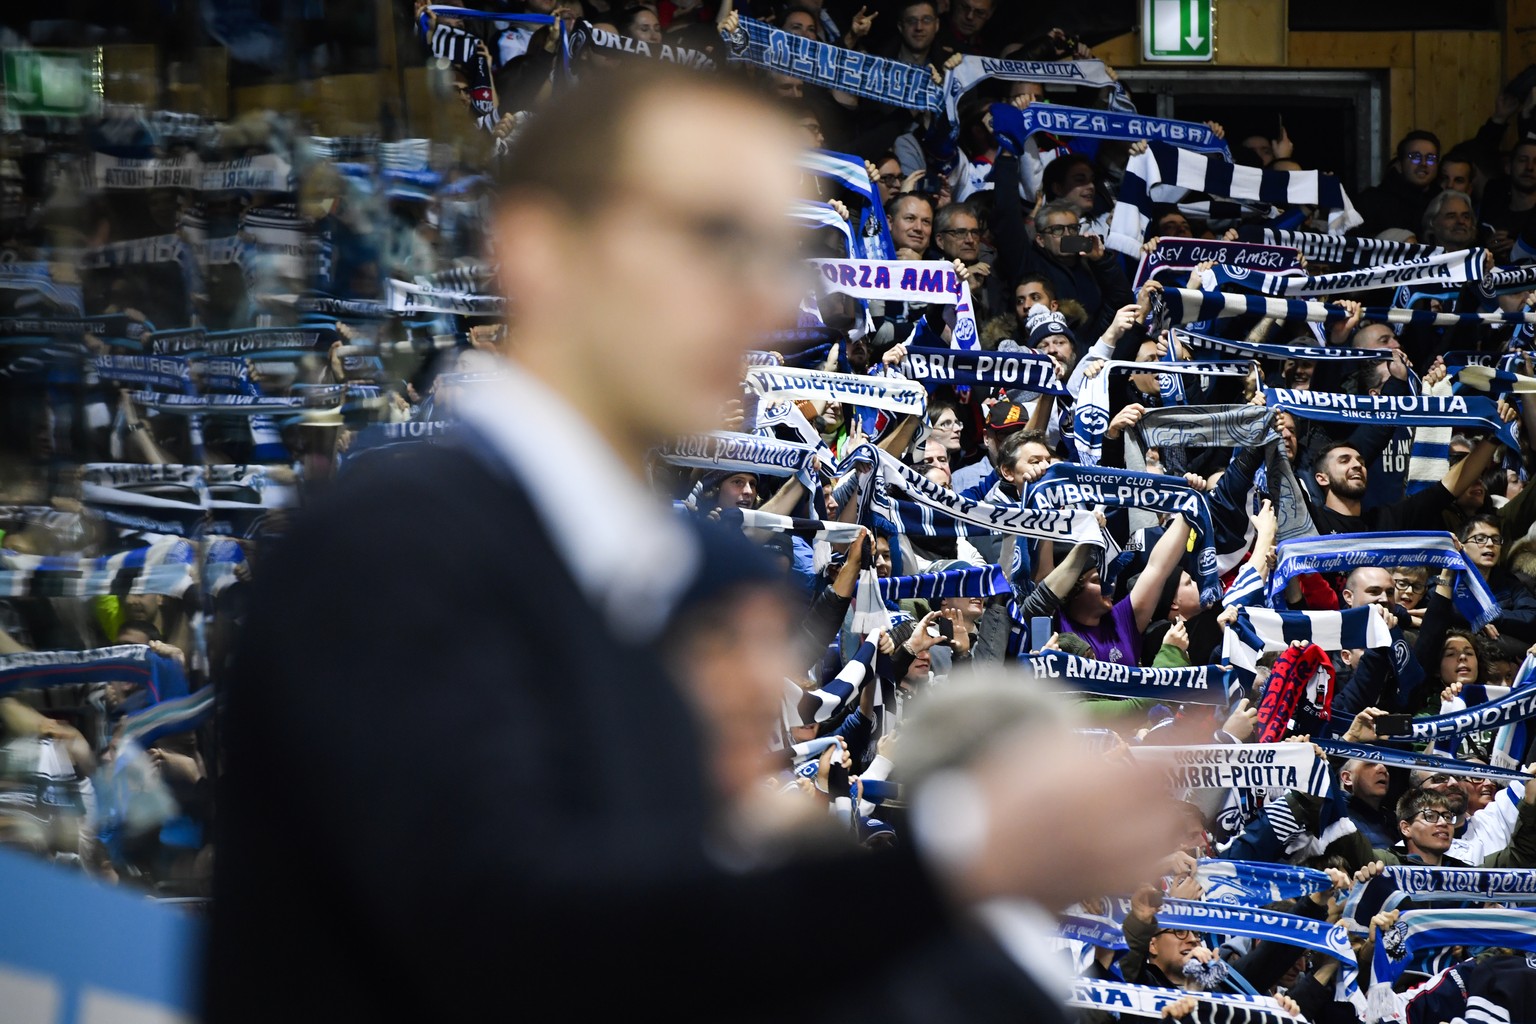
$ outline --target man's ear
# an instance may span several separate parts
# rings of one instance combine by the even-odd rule
[[[1411,823],[1409,822],[1399,820],[1398,825],[1401,836],[1406,839],[1409,838],[1410,834]]]
[[[1317,485],[1326,491],[1329,483],[1327,475],[1320,472],[1314,472],[1314,480]]]

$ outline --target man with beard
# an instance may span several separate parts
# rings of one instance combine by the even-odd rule
[[[1391,504],[1369,508],[1362,508],[1368,477],[1367,466],[1357,448],[1349,442],[1337,442],[1322,449],[1312,460],[1313,479],[1324,500],[1312,504],[1312,519],[1320,533],[1361,533],[1406,530],[1438,530],[1442,528],[1441,514],[1482,475],[1492,457],[1496,444],[1491,438],[1484,438],[1465,460],[1450,469],[1440,482]],[[1500,401],[1500,414],[1511,419],[1515,410]]]
[[[1507,260],[1514,240],[1531,233],[1536,224],[1531,212],[1536,209],[1536,138],[1527,137],[1517,142],[1508,159],[1508,177],[1490,183],[1485,191],[1481,219],[1495,230],[1492,246],[1496,257],[1502,262]]]

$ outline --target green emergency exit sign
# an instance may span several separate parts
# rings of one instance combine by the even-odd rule
[[[1214,53],[1214,0],[1143,0],[1142,38],[1144,59],[1150,61],[1210,62]]]
[[[8,49],[3,52],[3,75],[6,110],[13,115],[28,116],[77,117],[91,113],[97,108],[100,89],[99,63],[96,50],[62,50]]]

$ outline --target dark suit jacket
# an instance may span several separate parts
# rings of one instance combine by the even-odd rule
[[[287,539],[259,565],[242,655],[228,689],[206,1020],[454,1020],[493,1006],[515,1017],[557,1006],[566,1018],[613,1007],[663,1007],[679,1019],[806,1019],[808,1009],[832,1005],[869,978],[848,970],[850,954],[873,967],[957,939],[933,885],[909,849],[867,856],[841,853],[752,874],[727,873],[705,857],[703,837],[711,806],[697,725],[652,651],[612,637],[555,553],[519,485],[484,456],[452,446],[420,449],[357,469],[301,515]],[[1014,988],[998,988],[999,1010]]]

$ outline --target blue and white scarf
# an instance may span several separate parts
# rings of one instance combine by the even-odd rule
[[[1225,707],[1229,704],[1229,675],[1221,666],[1209,665],[1178,667],[1141,667],[1081,657],[1056,650],[1045,650],[1020,656],[1019,661],[1039,681],[1047,681],[1067,691],[1087,693],[1131,699],[1147,699],[1213,705]]]
[[[1310,261],[1336,265],[1364,266],[1376,263],[1394,263],[1439,255],[1445,251],[1442,247],[1428,244],[1391,241],[1374,238],[1285,230],[1255,226],[1239,227],[1240,238],[1295,248]]]
[[[96,375],[101,381],[116,385],[136,385],[184,393],[192,392],[192,376],[189,361],[183,358],[147,355],[98,355],[91,362]]]
[[[0,597],[88,597],[131,594],[162,594],[180,597],[192,584],[197,551],[189,541],[173,537],[162,537],[148,546],[98,558],[24,555],[0,549]]]
[[[1282,611],[1253,607],[1242,607],[1234,623],[1223,632],[1222,660],[1231,665],[1238,680],[1246,687],[1252,684],[1259,659],[1264,653],[1282,651],[1295,641],[1314,643],[1326,651],[1387,648],[1393,646],[1391,631],[1383,618],[1370,607],[1353,608],[1343,611]]]
[[[1183,999],[1194,999],[1199,1005],[1190,1018],[1213,1024],[1305,1024],[1305,1018],[1292,1015],[1270,996],[1196,991],[1077,977],[1072,980],[1072,989],[1065,1001],[1067,1005],[1111,1014],[1166,1020],[1166,1009]]]
[[[1335,884],[1325,872],[1311,868],[1266,862],[1200,859],[1196,873],[1204,889],[1203,900],[1214,903],[1262,906],[1279,901],[1332,890]]]
[[[882,578],[878,580],[878,592],[885,601],[920,599],[931,603],[944,598],[984,598],[1012,592],[1004,570],[998,565],[980,566],[911,575]]]
[[[504,317],[506,313],[505,299],[500,296],[448,290],[392,279],[387,282],[387,301],[389,309],[400,314],[441,313],[465,316]]]
[[[1399,531],[1392,533],[1336,534],[1283,541],[1278,544],[1276,567],[1269,582],[1269,600],[1275,606],[1289,581],[1297,576],[1309,573],[1346,573],[1363,566],[1425,565],[1437,569],[1451,569],[1460,572],[1453,600],[1458,610],[1476,631],[1499,617],[1501,609],[1480,573],[1470,567],[1449,534],[1431,531]]]
[[[1382,872],[1398,889],[1417,902],[1464,901],[1468,900],[1529,903],[1536,902],[1536,872],[1526,868],[1506,869],[1414,866],[1410,865],[1391,865]]]
[[[115,738],[120,749],[131,742],[141,748],[148,747],[163,737],[196,729],[211,720],[215,706],[215,692],[213,687],[206,687],[185,696],[163,701],[143,710],[124,716],[122,723],[122,732]]]
[[[1093,505],[1148,509],[1167,514],[1183,514],[1196,534],[1195,577],[1200,589],[1202,605],[1210,606],[1219,602],[1222,594],[1214,532],[1206,497],[1180,478],[1161,474],[1097,467],[1082,467],[1068,463],[1056,463],[1028,487],[1027,502],[1032,507],[1061,507]]]
[[[1487,778],[1507,782],[1527,783],[1531,777],[1520,772],[1479,763],[1467,762],[1452,758],[1377,745],[1357,744],[1335,739],[1319,739],[1313,741],[1331,757],[1368,761],[1392,767],[1469,777]]]
[[[156,332],[151,339],[151,352],[164,355],[199,355],[215,357],[244,357],[250,359],[287,359],[326,353],[342,336],[332,327],[306,327],[256,328],[218,332],[204,332],[198,328],[173,332],[166,331]]]
[[[1146,744],[1129,748],[1134,759],[1166,771],[1170,784],[1177,789],[1260,789],[1284,788],[1321,796],[1329,795],[1331,785],[1326,760],[1318,757],[1310,745],[1297,743],[1246,743],[1173,746]]]
[[[1009,81],[1111,89],[1109,101],[1112,110],[1136,115],[1135,105],[1105,64],[1097,60],[1051,61],[1018,60],[967,55],[952,69],[946,72],[942,87],[943,107],[954,132],[959,128],[958,103],[961,96],[985,79],[994,78]]]
[[[1411,731],[1404,737],[1417,742],[1439,741],[1500,728],[1536,717],[1536,686],[1529,685],[1532,665],[1536,663],[1531,657],[1527,657],[1515,686],[1502,696],[1455,712],[1414,719],[1411,724]]]
[[[1156,139],[1197,151],[1231,158],[1225,141],[1206,125],[1139,114],[1134,111],[1088,109],[1052,104],[1034,104],[1021,110],[1011,104],[995,103],[990,106],[993,130],[1000,134],[1007,134],[1020,141],[1041,132],[1070,137],[1132,142]]]
[[[920,471],[907,465],[889,453],[866,444],[849,453],[838,467],[838,474],[846,473],[855,462],[877,458],[882,482],[903,492],[922,505],[991,535],[1004,534],[1074,544],[1088,544],[1101,547],[1106,543],[1097,520],[1091,512],[1075,509],[1035,509],[1020,505],[1003,505],[969,499],[929,479]],[[879,489],[877,485],[875,511],[880,512]]]
[[[24,652],[0,657],[0,696],[18,690],[64,685],[89,685],[105,683],[129,683],[145,686],[154,702],[186,695],[189,689],[186,677],[176,660],[155,653],[146,645],[125,644],[85,650],[57,650]]]
[[[1530,289],[1536,282],[1536,264],[1493,268],[1479,285],[1478,293],[1485,300],[1490,300],[1500,295],[1522,292]]]
[[[226,415],[255,416],[265,414],[291,414],[314,410],[335,409],[343,403],[352,385],[324,385],[286,396],[212,394],[208,395],[165,394],[157,392],[135,391],[129,395],[140,406],[160,413],[192,416],[207,415]]]
[[[829,680],[816,689],[802,690],[789,683],[799,694],[795,707],[799,725],[810,725],[828,721],[856,702],[861,689],[873,672],[878,636],[871,633],[833,679]]]
[[[922,385],[899,376],[858,375],[819,370],[769,366],[752,366],[746,371],[745,382],[759,396],[781,399],[835,400],[843,405],[877,409],[908,415],[923,415],[927,406],[927,391]]]
[[[1090,466],[1098,465],[1102,457],[1103,436],[1110,423],[1109,394],[1111,373],[1120,372],[1239,377],[1247,376],[1251,369],[1250,364],[1224,361],[1199,361],[1159,362],[1151,364],[1128,361],[1106,361],[1098,374],[1083,383],[1073,408],[1073,440],[1081,463]]]
[[[1277,273],[1294,272],[1302,269],[1301,255],[1296,248],[1247,242],[1163,237],[1151,252],[1142,254],[1133,283],[1135,289],[1162,270],[1191,270],[1203,262],[1213,261],[1231,271]]]
[[[862,250],[857,242],[851,225],[828,203],[810,200],[795,200],[786,211],[788,216],[809,228],[828,228],[838,231],[846,241],[848,257],[853,258],[862,257]]]
[[[899,368],[903,375],[930,388],[949,385],[1001,388],[1062,396],[1069,393],[1057,377],[1053,361],[1043,353],[1027,352],[991,352],[909,346]]]
[[[778,476],[806,476],[814,472],[819,450],[817,446],[755,435],[724,432],[713,432],[676,439],[659,451],[660,457],[672,465],[726,472],[745,472]]]
[[[953,340],[956,348],[973,349],[980,343],[969,284],[959,278],[953,263],[941,260],[923,261],[813,259],[809,261],[819,271],[821,283],[828,291],[845,294],[861,300],[878,300],[888,302],[922,302],[956,306]]]
[[[1266,406],[1289,412],[1300,418],[1355,425],[1370,424],[1388,424],[1402,426],[1463,427],[1472,421],[1496,433],[1503,444],[1518,449],[1519,444],[1509,425],[1500,418],[1495,401],[1490,399],[1455,395],[1444,397],[1425,395],[1412,396],[1350,395],[1313,391],[1265,388]]]
[[[77,337],[88,334],[101,338],[114,346],[132,347],[140,343],[156,329],[152,323],[133,319],[125,314],[101,314],[81,317],[51,316],[0,317],[0,337],[13,339],[38,338],[45,340],[57,335]]]
[[[895,253],[888,222],[877,192],[867,173],[863,160],[855,156],[822,150],[807,150],[799,156],[802,168],[839,182],[860,198],[855,212],[859,229],[850,240],[849,255],[863,259],[886,260],[893,258]]]
[[[1252,908],[1169,899],[1165,901],[1157,913],[1158,926],[1162,928],[1186,928],[1205,933],[1249,936],[1283,945],[1298,946],[1323,954],[1341,962],[1335,990],[1335,999],[1351,1002],[1359,1010],[1364,1010],[1364,998],[1358,987],[1358,966],[1346,931],[1342,926],[1302,916]]]
[[[1373,995],[1378,984],[1389,984],[1397,979],[1416,955],[1423,951],[1448,946],[1511,948],[1536,954],[1536,919],[1529,910],[1488,908],[1476,909],[1428,909],[1404,910],[1391,931],[1377,942],[1373,963]]]
[[[1174,340],[1193,349],[1220,354],[1246,356],[1259,359],[1325,361],[1336,360],[1383,360],[1392,358],[1392,351],[1388,349],[1360,349],[1335,346],[1300,346],[1253,342],[1243,339],[1226,339],[1175,327],[1170,333]]]
[[[1251,294],[1164,287],[1161,294],[1171,321],[1175,323],[1197,323],[1217,319],[1245,316],[1255,316],[1290,322],[1302,321],[1319,323],[1343,319],[1348,315],[1343,308],[1305,299],[1285,299]],[[1453,327],[1465,324],[1522,324],[1536,321],[1536,313],[1518,311],[1512,312],[1440,313],[1424,310],[1381,307],[1367,307],[1361,312],[1364,319],[1376,322],[1444,327]]]
[[[748,530],[764,530],[791,534],[811,542],[826,542],[832,544],[850,544],[863,534],[865,528],[856,523],[847,523],[781,515],[752,509],[721,509],[719,513],[719,520],[722,524]]]
[[[1154,140],[1145,151],[1130,158],[1115,205],[1106,246],[1131,256],[1138,256],[1152,218],[1157,186],[1169,186],[1225,198],[1275,204],[1316,206],[1330,211],[1329,230],[1343,232],[1363,223],[1336,176],[1317,171],[1267,171],[1239,165]]]
[[[1414,260],[1308,276],[1255,273],[1244,284],[1266,296],[1303,297],[1330,295],[1337,292],[1361,291],[1409,284],[1460,284],[1485,281],[1488,270],[1486,249],[1474,249],[1418,258]]]
[[[905,109],[938,113],[948,110],[952,124],[958,120],[953,108],[960,95],[985,78],[1098,87],[1119,88],[1101,61],[1012,61],[968,56],[947,75],[943,85],[935,85],[930,69],[839,47],[787,33],[751,18],[741,16],[735,35],[721,34],[730,45],[731,60],[749,63],[817,85]]]

